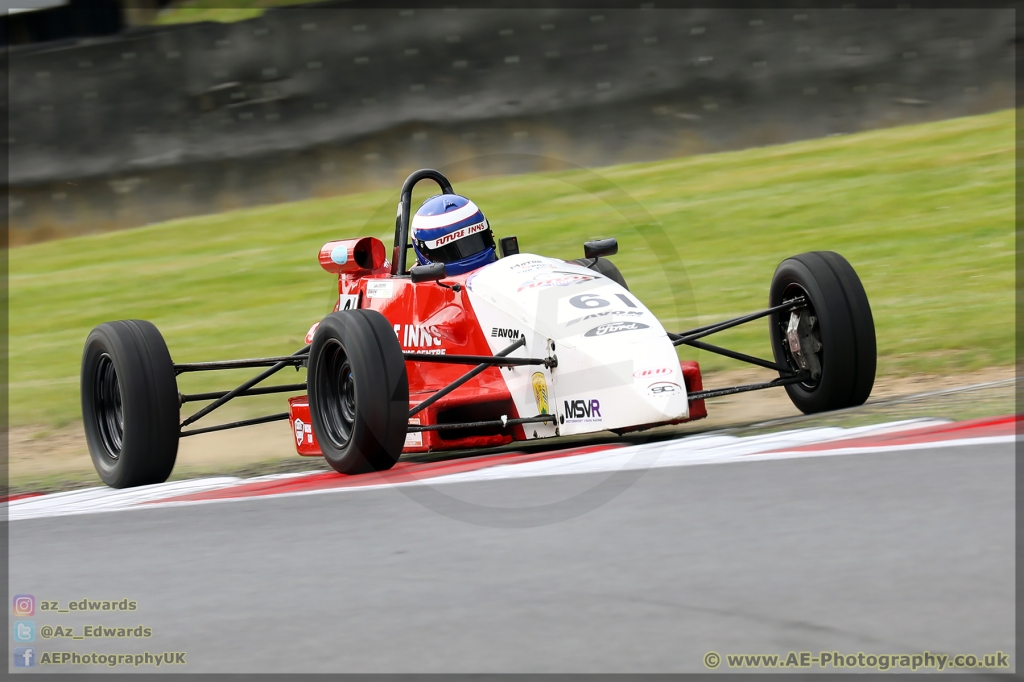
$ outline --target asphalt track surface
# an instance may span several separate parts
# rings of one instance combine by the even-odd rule
[[[28,520],[9,523],[11,592],[31,590],[39,599],[128,598],[139,602],[133,614],[35,615],[37,623],[148,625],[155,631],[150,641],[40,642],[37,651],[187,651],[186,672],[700,672],[705,653],[786,653],[790,651],[993,653],[1014,651],[1014,463],[1012,442],[880,453],[664,468],[638,472],[612,500],[598,499],[605,474],[583,474],[416,486]],[[45,670],[104,672],[97,665]]]

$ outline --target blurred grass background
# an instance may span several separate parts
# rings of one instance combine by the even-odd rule
[[[872,305],[877,330],[880,376],[959,373],[991,366],[1011,366],[1014,360],[1014,110],[992,114],[727,153],[587,170],[473,179],[472,161],[451,169],[454,188],[481,206],[499,236],[517,234],[522,251],[569,259],[582,256],[583,240],[616,235],[621,247],[615,260],[634,292],[674,331],[762,308],[774,268],[787,256],[810,250],[835,250],[847,257],[860,274]],[[315,254],[326,240],[368,234],[392,242],[397,186],[393,192],[372,192],[267,206],[16,248],[10,251],[10,423],[61,426],[80,418],[78,376],[81,348],[90,328],[103,321],[130,318],[150,319],[162,330],[176,362],[287,354],[302,346],[306,330],[332,308],[336,294],[335,278],[318,267]],[[746,352],[769,355],[766,325],[757,323],[712,338]],[[248,372],[183,377],[183,391],[229,388]],[[698,359],[706,371],[739,367],[739,363],[688,348],[680,356]],[[284,398],[272,396],[250,400],[246,413],[283,410]],[[644,211],[658,221],[663,239],[631,226]],[[414,206],[429,194],[424,184],[414,199]],[[281,382],[295,382],[295,375],[281,372]]]

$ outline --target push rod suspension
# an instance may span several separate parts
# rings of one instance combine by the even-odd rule
[[[410,410],[409,417],[411,417],[450,393],[476,376],[492,365],[494,363],[486,362],[478,365],[468,372],[448,385],[439,390]],[[525,346],[526,341],[524,336],[519,339],[495,355],[496,358],[501,358],[506,356],[518,348]]]
[[[668,334],[673,341],[673,345],[683,345],[690,341],[698,339],[769,315],[780,310],[795,309],[806,306],[807,302],[804,296],[800,296],[776,306],[760,311],[729,320],[700,327],[677,334]]]

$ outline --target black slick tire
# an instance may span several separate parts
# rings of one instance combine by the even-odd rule
[[[140,320],[125,320],[100,324],[87,336],[81,367],[81,401],[86,439],[95,468],[104,483],[116,489],[165,482],[172,472],[178,448],[180,407],[173,363],[163,338],[153,323]]]
[[[802,253],[787,259],[778,266],[770,286],[769,305],[776,306],[799,295],[805,295],[810,302],[809,311],[816,320],[813,330],[822,347],[817,353],[822,375],[816,380],[786,385],[786,390],[795,406],[807,414],[862,405],[870,395],[876,372],[876,340],[873,319],[866,293],[858,276],[847,260],[837,253],[826,251]],[[769,329],[775,362],[797,369],[797,364],[789,350],[785,335],[789,314],[782,312],[769,316]]]
[[[396,463],[404,446],[408,422],[409,392],[405,361],[394,330],[385,317],[377,311],[361,309],[331,313],[320,322],[311,343],[308,365],[308,394],[313,429],[325,459],[338,473],[353,474],[389,469]]]

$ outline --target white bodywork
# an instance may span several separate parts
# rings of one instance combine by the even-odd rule
[[[475,272],[466,282],[470,301],[493,354],[505,349],[521,334],[526,337],[526,346],[511,353],[512,358],[557,356],[558,366],[550,371],[542,367],[516,367],[501,370],[520,416],[538,414],[532,376],[541,371],[547,384],[549,412],[558,416],[558,424],[525,424],[527,437],[563,436],[665,422],[688,417],[688,400],[678,357],[660,322],[632,293],[596,271],[564,261],[530,254],[508,256]]]

